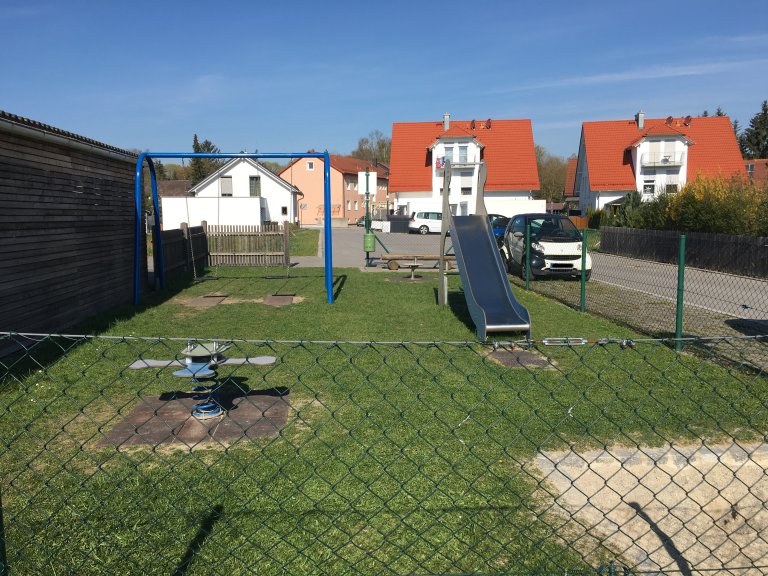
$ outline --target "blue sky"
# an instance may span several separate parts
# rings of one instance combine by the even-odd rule
[[[631,118],[641,108],[648,117],[695,115],[720,107],[744,126],[768,96],[768,1],[648,0],[638,3],[618,1],[514,1],[366,2],[162,1],[153,2],[1,0],[3,66],[0,78],[0,109],[121,147],[157,151],[190,151],[193,133],[212,141],[224,151],[257,150],[267,152],[322,150],[345,154],[356,148],[358,139],[376,129],[390,136],[393,121],[440,121],[445,111],[458,120],[531,118],[536,142],[561,157],[576,153],[582,121]]]

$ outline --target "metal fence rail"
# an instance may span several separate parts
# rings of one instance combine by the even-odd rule
[[[616,255],[603,251],[601,232],[590,230],[587,234],[586,248],[592,260],[592,273],[582,296],[579,279],[566,280],[532,277],[529,283],[530,289],[561,301],[575,308],[618,321],[644,333],[658,337],[690,336],[755,335],[768,333],[768,279],[736,275],[694,267],[688,260],[691,255],[686,236],[658,233],[646,248],[648,254],[677,254],[672,263],[657,262],[648,259]],[[524,279],[512,276],[512,281],[519,286],[525,286]],[[681,263],[678,257],[682,246],[684,257]]]
[[[499,574],[768,574],[768,361],[768,338],[754,337],[684,340],[679,353],[668,340],[552,340],[485,345],[478,343],[426,343],[218,341],[214,374],[195,382],[183,376],[186,358],[208,342],[159,338],[0,334],[17,352],[0,360],[0,545],[0,566],[14,574]],[[190,415],[202,394],[223,409],[223,415],[203,420]],[[723,355],[742,359],[724,365]]]

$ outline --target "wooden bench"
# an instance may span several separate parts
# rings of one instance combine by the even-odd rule
[[[393,254],[385,253],[380,256],[380,259],[387,262],[387,268],[391,270],[398,270],[400,266],[400,261],[408,261],[403,265],[410,267],[424,267],[424,262],[429,261],[435,261],[434,267],[437,267],[440,256],[437,254]],[[456,259],[455,255],[446,255],[445,259],[447,263],[447,268],[451,268],[454,264]]]

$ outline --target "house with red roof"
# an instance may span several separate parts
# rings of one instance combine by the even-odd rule
[[[575,178],[575,194],[579,196],[581,214],[620,203],[630,191],[640,191],[645,202],[664,192],[675,192],[698,175],[706,177],[746,175],[743,159],[729,118],[724,116],[647,119],[641,110],[633,120],[583,122]]]
[[[768,184],[768,159],[749,159],[744,161],[746,171],[750,181],[759,186],[762,186]]]
[[[399,213],[409,214],[422,210],[441,211],[443,180],[446,160],[450,160],[452,174],[449,195],[451,211],[459,216],[475,213],[479,165],[484,160],[487,170],[485,200],[487,212],[511,216],[524,212],[544,210],[545,201],[533,199],[533,192],[540,188],[534,145],[531,120],[451,120],[450,115],[445,114],[442,122],[406,122],[393,124],[391,148],[389,188],[390,196]]]
[[[389,171],[387,166],[352,157],[330,154],[331,205],[328,210],[333,225],[344,226],[353,223],[365,214],[365,188],[358,184],[359,173],[369,170],[369,201],[372,208],[377,207],[385,212],[387,204],[387,186]],[[298,220],[301,225],[323,225],[326,210],[324,203],[324,162],[322,158],[307,159],[303,158],[293,161],[280,171],[279,176],[297,188],[303,196],[299,201],[299,213]]]

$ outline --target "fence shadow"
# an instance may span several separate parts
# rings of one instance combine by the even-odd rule
[[[204,544],[213,530],[214,525],[223,517],[223,505],[217,503],[203,520],[198,531],[194,537],[190,542],[184,555],[172,574],[174,576],[184,576],[188,571],[197,554]]]

